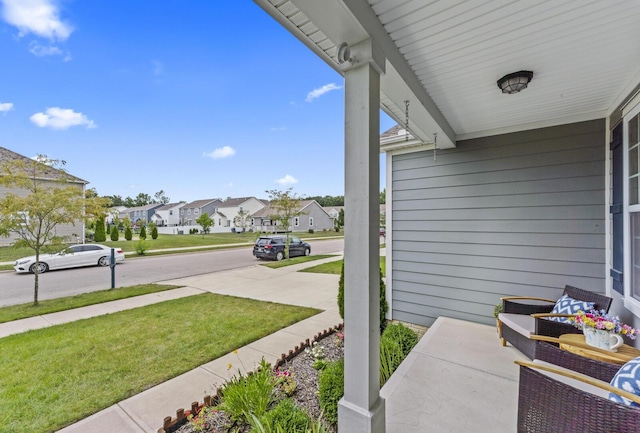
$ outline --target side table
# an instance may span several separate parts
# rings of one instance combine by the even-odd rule
[[[597,348],[586,343],[585,338],[583,334],[563,334],[558,338],[539,336],[535,335],[531,336],[532,339],[546,341],[558,344],[560,348],[569,352],[592,359],[621,365],[635,358],[640,356],[640,351],[634,347],[624,344],[615,352]]]

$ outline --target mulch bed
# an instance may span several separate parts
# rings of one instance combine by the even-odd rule
[[[313,368],[315,360],[310,354],[302,351],[285,362],[278,370],[282,371],[287,370],[292,374],[297,386],[292,397],[296,405],[306,411],[312,419],[319,419],[321,412],[320,404],[317,396],[319,371]],[[207,415],[207,429],[195,429],[189,422],[176,431],[180,433],[197,433],[201,432],[214,433],[228,433],[233,432],[241,433],[250,431],[249,426],[239,425],[232,425],[227,415],[222,411],[215,411]],[[322,348],[325,361],[334,361],[344,357],[344,344],[341,331],[330,335],[318,340],[318,345]],[[330,428],[331,432],[336,430]]]

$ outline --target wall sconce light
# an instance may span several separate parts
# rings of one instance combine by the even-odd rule
[[[527,87],[533,76],[533,71],[519,71],[506,75],[497,81],[497,84],[503,93],[511,94],[519,92]]]
[[[342,64],[348,62],[352,62],[354,59],[351,53],[351,49],[345,41],[338,46],[337,51],[337,59],[339,64]]]

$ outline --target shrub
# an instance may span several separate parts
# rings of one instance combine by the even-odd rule
[[[337,424],[338,418],[338,403],[344,394],[344,360],[342,359],[328,363],[325,369],[320,373],[318,394],[319,398],[320,406],[326,420],[333,425]]]
[[[149,248],[148,244],[142,239],[140,239],[135,245],[135,250],[138,255],[144,255],[145,253]]]
[[[158,237],[158,231],[157,227],[153,227],[152,229],[151,236],[153,240],[156,240]]]
[[[418,340],[417,334],[409,328],[399,323],[395,324],[391,324],[386,327],[382,335],[381,340],[391,340],[396,342],[400,345],[404,358],[408,355],[413,347],[417,344]]]
[[[145,226],[142,226],[140,230],[139,237],[140,239],[145,240],[146,238],[146,230]]]
[[[105,226],[103,218],[99,216],[96,221],[95,226],[94,240],[97,242],[102,242],[106,240]]]
[[[391,376],[401,363],[405,356],[403,353],[401,343],[390,338],[381,338],[380,343],[380,386],[382,386]]]
[[[278,403],[275,407],[264,415],[261,421],[264,426],[266,431],[277,431],[278,428],[287,433],[306,433],[307,427],[311,421],[308,415],[299,407],[295,405],[292,399],[284,399]]]
[[[386,286],[384,282],[382,274],[382,270],[380,268],[380,329],[383,330],[386,319],[386,314],[388,310],[388,304],[386,300]],[[344,262],[343,262],[339,281],[338,300],[339,313],[341,318],[344,319]]]
[[[126,241],[131,241],[132,239],[132,232],[130,227],[126,227],[125,229],[125,233],[124,233]]]
[[[247,422],[250,414],[254,414],[258,419],[262,418],[269,408],[274,402],[276,398],[276,389],[278,382],[275,378],[270,366],[263,358],[261,361],[259,369],[252,374],[245,376],[240,374],[227,381],[222,390],[222,400],[218,408],[227,412],[232,421],[238,421]]]
[[[313,234],[314,233],[314,229],[310,228],[309,230],[308,228],[308,232],[309,234]]]
[[[119,239],[119,231],[114,227],[111,231],[110,235],[110,239],[113,241],[118,241]]]

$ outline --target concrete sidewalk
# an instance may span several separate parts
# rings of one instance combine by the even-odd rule
[[[341,255],[331,258],[313,261],[302,264],[273,269],[258,265],[239,269],[161,282],[163,283],[186,286],[182,290],[185,295],[208,292],[322,309],[321,313],[276,332],[239,349],[237,354],[231,353],[201,366],[116,404],[59,431],[65,433],[113,433],[155,433],[162,425],[165,416],[174,416],[178,408],[190,408],[192,401],[201,401],[206,393],[214,393],[216,388],[238,371],[254,370],[262,358],[273,364],[279,357],[306,339],[311,338],[317,333],[341,323],[336,301],[339,276],[323,274],[296,272],[303,268],[340,259]],[[85,318],[89,307],[66,312],[68,320],[76,313],[78,319]],[[122,301],[122,307],[126,308],[127,300]],[[133,304],[135,298],[130,298]]]

